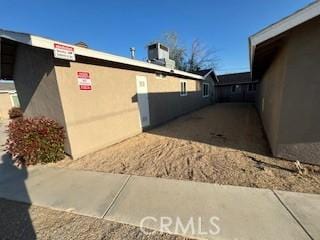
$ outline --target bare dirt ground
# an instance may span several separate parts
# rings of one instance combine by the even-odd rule
[[[216,104],[177,119],[157,128],[134,137],[77,160],[66,159],[51,166],[100,171],[115,173],[157,177],[197,181],[222,184],[275,189],[301,192],[320,193],[320,167],[302,164],[306,170],[306,174],[298,174],[294,162],[281,160],[271,157],[269,148],[263,132],[260,120],[254,106],[247,104]]]
[[[187,238],[157,232],[151,235],[146,235],[138,228],[133,226],[111,222],[101,219],[87,217],[53,210],[14,202],[0,199],[0,239],[5,240],[25,240],[45,239],[58,240],[66,239],[89,240],[161,240],[182,240]]]

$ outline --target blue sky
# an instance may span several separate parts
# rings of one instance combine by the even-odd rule
[[[183,45],[189,46],[193,39],[198,39],[215,50],[219,61],[218,72],[232,72],[248,70],[248,37],[261,29],[312,2],[312,0],[175,0],[164,0],[160,1],[146,0],[83,1],[49,0],[30,0],[26,1],[16,0],[1,0],[0,28],[31,33],[70,43],[84,41],[92,48],[123,56],[129,56],[129,47],[134,46],[137,50],[137,58],[142,59],[146,57],[145,45],[152,40],[159,38],[163,32],[174,31],[179,34]]]

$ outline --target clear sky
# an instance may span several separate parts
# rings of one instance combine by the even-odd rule
[[[159,38],[165,31],[174,31],[179,34],[183,44],[187,46],[196,38],[216,50],[216,54],[219,59],[218,72],[232,72],[248,70],[248,36],[303,7],[314,1],[310,0],[163,0],[159,1],[147,0],[127,0],[101,1],[93,0],[89,1],[79,0],[75,1],[61,0],[9,0],[1,0],[0,28],[30,33],[51,38],[69,43],[74,43],[80,41],[86,42],[91,48],[123,56],[129,57],[129,48],[133,46],[137,48],[137,59],[144,59],[146,55],[145,45],[152,40]]]

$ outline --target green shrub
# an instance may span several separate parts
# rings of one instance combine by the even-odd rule
[[[13,107],[9,110],[8,114],[10,119],[14,119],[23,117],[23,110],[22,112],[21,108],[17,107]]]
[[[27,165],[31,165],[39,163],[44,163],[55,162],[64,158],[64,145],[65,133],[63,128],[56,122],[44,117],[38,118],[20,118],[14,121],[11,121],[8,126],[8,139],[6,145],[7,151],[12,155],[14,160],[21,164]]]

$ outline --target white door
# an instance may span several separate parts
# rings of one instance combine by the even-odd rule
[[[147,78],[144,76],[136,76],[137,91],[138,107],[139,105],[140,116],[141,126],[144,127],[148,126],[150,125],[149,106],[148,95]]]

